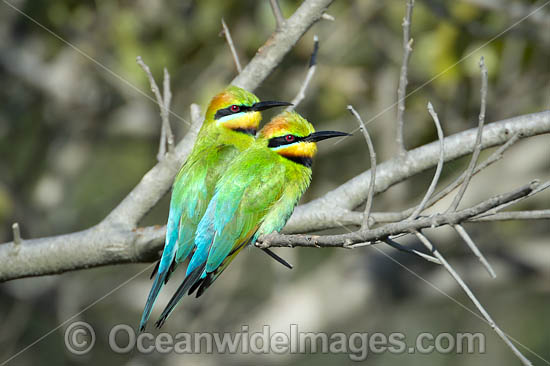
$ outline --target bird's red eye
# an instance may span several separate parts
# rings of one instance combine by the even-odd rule
[[[234,105],[230,106],[231,113],[232,112],[236,113],[240,111],[240,107],[237,105]]]
[[[286,135],[285,137],[285,141],[288,142],[293,142],[295,140],[295,136],[291,135]]]

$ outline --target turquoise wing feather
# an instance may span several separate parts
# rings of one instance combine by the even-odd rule
[[[206,213],[198,226],[195,242],[199,256],[196,261],[193,255],[192,262],[195,266],[206,260],[205,273],[214,272],[225,258],[240,244],[249,240],[256,231],[260,223],[271,207],[280,197],[285,187],[285,167],[281,164],[275,164],[261,155],[273,155],[268,151],[252,151],[249,156],[245,155],[234,164],[221,179],[216,188],[216,192],[210,203]]]

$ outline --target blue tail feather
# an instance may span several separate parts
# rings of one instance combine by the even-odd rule
[[[173,269],[173,263],[176,251],[176,243],[178,236],[178,226],[181,210],[171,208],[167,225],[166,240],[166,244],[164,248],[163,253],[158,265],[157,274],[147,299],[140,323],[140,331],[144,330],[155,302],[162,287],[167,280],[169,275]]]
[[[140,332],[144,331],[149,317],[155,302],[162,287],[164,283],[166,275],[167,275],[168,271],[163,272],[158,272],[152,287],[150,291],[140,323]]]
[[[167,318],[171,313],[180,300],[189,290],[194,284],[202,278],[204,272],[205,262],[188,275],[186,277],[171,299],[159,318],[156,323],[156,327],[159,328],[164,324]]]

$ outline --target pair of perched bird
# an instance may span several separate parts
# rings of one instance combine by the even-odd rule
[[[261,118],[261,111],[275,107],[291,105],[290,103],[274,101],[261,101],[253,94],[241,88],[230,86],[212,99],[206,113],[205,118],[192,151],[174,181],[167,227],[164,250],[155,270],[156,275],[145,306],[139,329],[144,330],[158,294],[178,264],[190,257],[185,278],[156,323],[157,327],[161,327],[178,302],[186,293],[200,295],[213,283],[242,249],[248,244],[253,244],[259,236],[281,230],[289,218],[301,196],[310,184],[312,159],[316,152],[316,141],[349,134],[335,131],[315,131],[310,123],[295,112],[284,112],[275,117],[256,134]],[[268,251],[270,255],[285,264],[284,260]]]

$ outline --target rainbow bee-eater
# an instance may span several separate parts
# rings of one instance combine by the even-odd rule
[[[195,290],[197,298],[211,285],[245,246],[254,243],[259,236],[282,230],[302,195],[310,184],[312,172],[311,167],[313,158],[317,150],[316,142],[338,136],[348,136],[347,132],[323,131],[316,132],[311,124],[295,112],[284,112],[274,118],[260,130],[254,143],[233,160],[215,186],[215,192],[197,228],[194,240],[196,249],[187,268],[186,277],[156,323],[158,327],[162,326],[169,315],[181,298],[187,293],[192,294]]]
[[[144,330],[154,304],[162,287],[166,282],[177,264],[184,261],[194,248],[194,234],[212,196],[217,181],[232,160],[253,142],[261,119],[261,111],[273,107],[290,105],[290,103],[274,101],[260,101],[254,94],[235,86],[230,86],[212,98],[207,109],[204,122],[199,132],[193,149],[175,179],[173,184],[164,250],[155,270],[156,276],[147,300],[140,324],[140,330]]]

